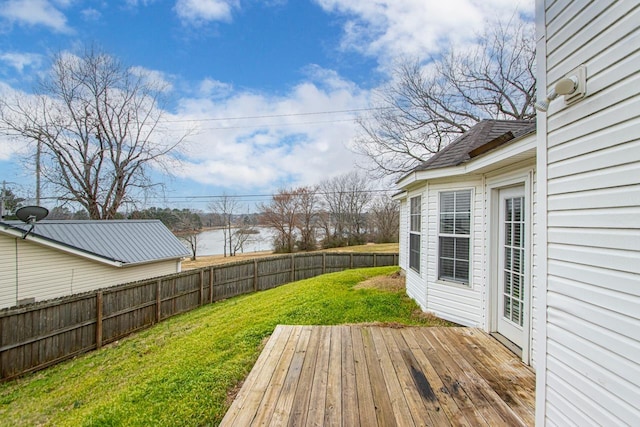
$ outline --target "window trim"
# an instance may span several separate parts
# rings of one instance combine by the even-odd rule
[[[454,285],[461,286],[465,288],[472,288],[472,274],[473,234],[474,212],[474,193],[473,188],[461,188],[459,189],[450,189],[438,191],[437,231],[437,279],[440,282],[449,285]],[[448,193],[469,193],[469,222],[468,224],[469,234],[461,234],[451,233],[445,233],[441,232],[442,218],[442,195]],[[447,237],[455,239],[467,239],[468,243],[468,251],[466,260],[461,258],[460,261],[466,261],[468,265],[467,276],[467,281],[460,280],[450,277],[442,277],[441,257],[442,237]],[[455,222],[455,215],[457,212],[455,206],[453,212],[444,212],[454,214],[454,224]],[[454,252],[454,263],[456,254]]]
[[[409,213],[408,217],[409,221],[408,228],[409,229],[408,236],[408,264],[410,269],[420,274],[422,234],[421,232],[422,224],[422,195],[416,195],[416,196],[409,198]],[[412,241],[414,241],[417,236],[417,251],[412,246]],[[414,200],[416,204],[414,207]],[[413,210],[415,206],[416,211]]]

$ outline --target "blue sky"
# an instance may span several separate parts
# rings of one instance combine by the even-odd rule
[[[73,49],[92,41],[128,65],[146,69],[169,85],[166,118],[178,128],[184,124],[194,131],[181,148],[182,164],[175,166],[171,177],[157,172],[153,176],[166,184],[166,191],[143,202],[148,206],[165,206],[169,204],[205,209],[208,200],[203,196],[227,194],[269,194],[279,188],[311,184],[352,170],[359,160],[350,148],[358,134],[357,115],[366,115],[372,91],[389,81],[392,63],[400,57],[426,57],[437,54],[447,44],[472,45],[475,35],[493,20],[509,20],[517,13],[533,14],[533,0],[135,0],[9,0],[0,2],[0,89],[23,91],[27,96],[39,76],[46,71],[50,54]],[[0,180],[21,183],[15,189],[26,196],[34,194],[34,176],[18,165],[16,144],[0,138]]]

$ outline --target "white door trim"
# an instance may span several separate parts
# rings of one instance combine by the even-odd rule
[[[497,332],[498,320],[498,309],[497,305],[498,291],[497,279],[498,275],[499,234],[500,190],[512,187],[524,186],[525,208],[525,222],[528,226],[524,234],[525,244],[525,289],[523,337],[522,342],[522,361],[527,364],[531,364],[531,353],[532,345],[531,341],[533,324],[532,320],[532,266],[533,206],[532,171],[523,172],[499,178],[487,180],[486,189],[487,198],[486,213],[487,235],[486,239],[487,268],[486,272],[487,283],[486,309],[488,332]]]

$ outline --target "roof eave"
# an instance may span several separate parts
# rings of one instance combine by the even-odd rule
[[[43,246],[59,250],[63,252],[71,254],[105,264],[117,267],[121,267],[125,265],[124,262],[107,258],[66,245],[43,237],[36,234],[29,234],[24,238],[24,230],[13,227],[7,224],[1,224],[5,227],[0,230],[0,232],[4,233],[12,237],[17,238]]]
[[[412,172],[397,182],[398,189],[406,190],[414,184],[425,181],[434,179],[458,176],[476,173],[484,173],[499,166],[503,162],[523,156],[528,158],[535,157],[536,147],[536,138],[535,133],[529,133],[480,155],[458,165],[434,169],[430,169]]]

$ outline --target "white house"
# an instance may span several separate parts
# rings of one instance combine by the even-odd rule
[[[638,0],[569,1],[536,0],[538,98],[543,98],[553,90],[562,91],[563,79],[575,77],[580,83],[574,93],[551,101],[547,112],[538,114],[537,125],[538,150],[537,158],[538,190],[538,238],[535,256],[538,260],[537,298],[539,307],[536,347],[537,360],[536,421],[537,425],[640,425],[640,10]]]
[[[424,310],[463,325],[484,328],[520,354],[526,363],[533,363],[535,311],[532,289],[534,282],[532,263],[535,238],[533,231],[535,222],[534,205],[536,186],[535,158],[536,150],[535,123],[527,121],[484,120],[397,182],[402,192],[395,197],[401,201],[400,264],[406,274],[407,292]]]
[[[503,336],[520,348],[523,360],[536,368],[536,425],[640,425],[640,3],[636,0],[579,1],[561,0],[536,0],[538,98],[542,104],[535,135],[522,134],[506,141],[487,142],[472,130],[464,138],[475,138],[487,148],[476,151],[463,140],[453,143],[469,155],[458,164],[432,160],[399,181],[401,208],[401,266],[407,274],[407,291],[423,308],[459,323],[480,327]],[[521,266],[514,271],[516,252]],[[524,208],[518,217],[515,205]]]
[[[20,222],[0,222],[0,308],[38,301],[178,272],[180,271],[182,258],[188,256],[189,252],[171,232],[158,220],[115,221],[46,221],[36,222],[32,230],[30,225]]]

